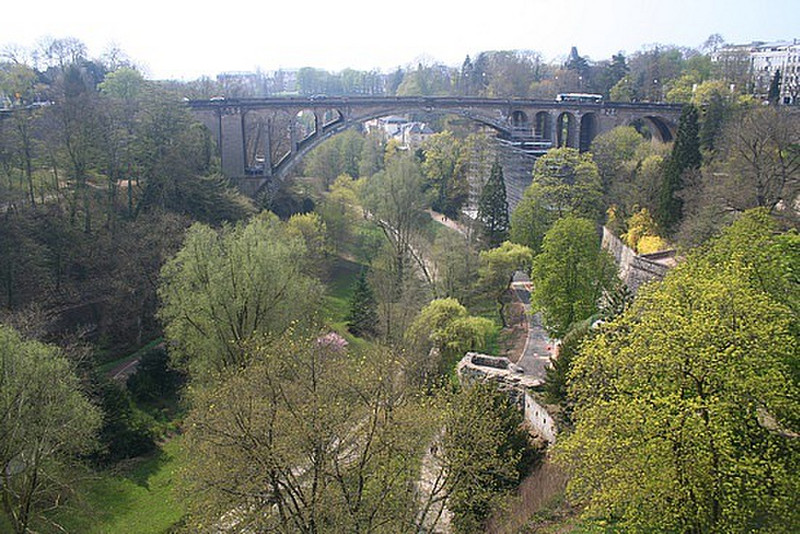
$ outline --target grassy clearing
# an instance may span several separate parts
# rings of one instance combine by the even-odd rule
[[[349,302],[353,292],[353,287],[362,267],[361,264],[336,256],[332,261],[327,286],[328,290],[323,299],[322,306],[323,317],[334,325],[343,327],[349,312]]]
[[[127,533],[148,534],[164,534],[180,521],[184,514],[184,508],[173,492],[177,472],[182,463],[181,438],[177,437],[166,443],[152,456],[137,460],[124,467],[118,467],[116,472],[100,472],[95,478],[84,483],[82,489],[83,501],[78,509],[61,509],[53,519],[68,532],[87,534]]]
[[[363,266],[362,264],[339,257],[332,260],[327,283],[327,294],[322,298],[321,309],[323,318],[330,327],[345,338],[353,347],[362,348],[368,345],[368,341],[350,334],[347,328],[346,319],[350,309],[350,301],[355,283]]]

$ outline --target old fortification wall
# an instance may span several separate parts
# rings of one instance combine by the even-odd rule
[[[622,280],[634,294],[642,284],[655,280],[661,280],[670,268],[675,265],[675,251],[671,250],[645,255],[638,255],[608,229],[604,226],[602,230],[602,247],[612,254],[619,269],[619,275]]]
[[[468,352],[462,359],[457,366],[458,375],[461,381],[466,384],[489,381],[495,382],[501,390],[506,391],[514,404],[522,410],[526,420],[539,436],[550,444],[555,442],[557,430],[555,422],[552,417],[543,406],[536,401],[531,393],[531,389],[541,386],[542,380],[524,375],[521,369],[506,358],[486,355],[473,352]]]

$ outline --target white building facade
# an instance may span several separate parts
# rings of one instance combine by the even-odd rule
[[[780,93],[779,102],[783,104],[800,104],[800,44],[795,40],[791,42],[768,43],[755,47],[751,52],[752,70],[754,94],[766,98],[769,92],[770,86],[777,72],[780,80]]]
[[[749,90],[754,96],[766,100],[769,94],[770,87],[777,73],[780,82],[778,103],[789,105],[800,105],[800,41],[795,40],[769,43],[757,42],[747,45],[732,45],[723,47],[712,54],[712,60],[730,81],[740,84],[749,79]]]

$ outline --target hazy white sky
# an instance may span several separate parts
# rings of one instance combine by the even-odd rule
[[[222,71],[288,68],[310,66],[336,71],[346,68],[391,70],[423,58],[459,66],[465,57],[484,50],[525,49],[540,51],[547,61],[565,57],[572,45],[593,60],[605,59],[619,51],[631,53],[653,43],[699,46],[712,33],[720,33],[729,43],[800,38],[800,0],[549,0],[326,0],[130,0],[122,2],[90,0],[8,0],[0,9],[0,47],[9,44],[32,47],[44,36],[78,38],[88,45],[91,56],[98,56],[113,43],[124,51],[153,78],[193,79],[203,75],[213,76]]]

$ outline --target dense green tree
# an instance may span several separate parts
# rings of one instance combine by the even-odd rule
[[[683,201],[679,194],[684,185],[684,173],[695,171],[700,167],[702,160],[700,151],[698,113],[697,108],[691,104],[684,106],[679,121],[678,130],[672,151],[664,166],[663,178],[659,194],[658,208],[655,215],[661,228],[668,232],[672,232],[683,217]]]
[[[354,285],[353,292],[349,304],[349,312],[346,320],[348,329],[352,334],[363,337],[372,337],[378,334],[379,318],[377,312],[377,302],[367,279],[367,270],[362,268]]]
[[[383,168],[384,157],[384,144],[379,131],[375,130],[366,136],[362,147],[358,170],[358,176],[362,178],[367,178],[378,172]]]
[[[94,438],[101,421],[100,411],[88,401],[72,365],[55,347],[23,339],[10,327],[0,325],[0,433],[0,465],[2,469],[0,489],[0,503],[9,525],[16,534],[29,533],[34,521],[44,510],[61,504],[64,494],[73,488],[67,466],[80,455],[91,451],[95,444]]]
[[[326,277],[328,270],[330,249],[327,241],[328,235],[325,223],[316,212],[292,215],[286,223],[286,231],[290,237],[299,237],[305,245],[307,262],[305,264],[305,273],[321,279]]]
[[[134,374],[129,377],[125,384],[133,399],[138,403],[154,405],[164,401],[174,400],[177,396],[180,388],[185,382],[185,375],[176,369],[170,366],[169,355],[164,345],[158,345],[145,353],[141,358]]]
[[[466,150],[461,141],[447,131],[432,136],[423,144],[423,154],[422,169],[425,175],[424,188],[430,192],[432,197],[431,207],[436,211],[454,219],[459,217],[461,210],[469,195],[469,184],[467,180],[468,164]]]
[[[135,409],[129,392],[123,385],[116,383],[105,377],[98,377],[95,388],[98,404],[103,413],[103,422],[98,434],[99,448],[92,456],[92,461],[101,466],[108,466],[125,459],[133,458],[150,453],[156,448],[155,435],[150,420],[140,411]]]
[[[505,182],[502,167],[497,159],[492,166],[489,177],[483,187],[478,204],[478,219],[480,223],[482,236],[486,244],[490,248],[497,246],[507,239],[509,227],[509,218]]]
[[[414,396],[404,393],[399,359],[384,349],[371,349],[369,354],[351,354],[338,336],[308,337],[304,334],[288,332],[275,344],[259,340],[253,345],[252,366],[232,370],[210,388],[194,392],[186,427],[187,466],[183,477],[189,504],[189,525],[198,530],[214,529],[222,524],[264,532],[321,534],[325,532],[380,533],[415,532],[415,482],[419,474],[418,455],[435,430],[428,427],[435,417],[424,418]]]
[[[446,418],[445,431],[442,441],[442,453],[452,473],[448,482],[448,508],[453,514],[452,523],[455,533],[466,534],[484,532],[484,523],[500,498],[515,487],[526,473],[533,456],[528,444],[528,434],[521,426],[523,419],[522,413],[517,406],[513,405],[507,393],[497,389],[496,385],[489,383],[477,383],[466,388],[456,395]]]
[[[189,371],[192,379],[206,380],[229,367],[237,367],[247,363],[246,347],[255,336],[277,335],[295,321],[309,320],[318,291],[317,283],[305,274],[306,252],[302,239],[288,236],[283,224],[272,214],[266,213],[245,224],[225,227],[218,231],[198,223],[189,228],[182,250],[162,268],[162,281],[159,292],[163,305],[158,315],[163,320],[172,358],[176,365]]]
[[[156,210],[165,210],[180,214],[186,214],[202,222],[218,225],[225,221],[241,219],[251,214],[253,210],[251,201],[232,188],[226,179],[213,171],[212,160],[213,142],[207,129],[193,122],[187,109],[169,95],[158,92],[149,92],[136,121],[135,150],[135,166],[144,178],[135,209],[135,215]]]
[[[539,185],[545,206],[559,216],[570,214],[599,221],[602,214],[602,192],[598,168],[591,155],[572,148],[552,149],[535,161],[532,182]]]
[[[340,176],[323,197],[321,202],[316,211],[318,212],[325,226],[327,233],[326,241],[336,252],[346,250],[346,245],[351,242],[354,229],[353,223],[360,215],[358,207],[359,201],[359,186],[361,182],[354,182],[349,176]]]
[[[550,210],[545,200],[542,185],[533,182],[525,191],[521,200],[512,214],[511,218],[510,241],[529,247],[535,256],[539,253],[544,236],[556,218],[556,214]]]
[[[581,351],[573,363],[569,389],[575,404],[575,431],[559,442],[558,455],[570,472],[569,496],[583,505],[587,517],[612,519],[619,528],[636,531],[703,532],[793,531],[800,522],[795,501],[800,484],[797,474],[798,376],[796,314],[761,288],[761,276],[779,283],[781,288],[797,272],[797,255],[778,257],[774,253],[785,236],[774,235],[763,211],[755,217],[745,216],[707,250],[693,253],[660,284],[640,293],[631,310],[605,326]],[[772,253],[752,262],[748,253],[765,244]],[[789,292],[797,299],[797,283]]]
[[[487,339],[496,329],[494,323],[486,318],[470,316],[465,307],[454,298],[434,299],[420,311],[405,333],[405,339],[414,354],[411,374],[418,384],[438,383],[467,350],[485,350]]]
[[[699,140],[702,148],[710,151],[714,150],[721,131],[730,113],[730,107],[726,102],[724,96],[715,91],[711,96],[703,114],[703,118],[699,133]]]
[[[575,322],[586,319],[598,311],[601,297],[618,283],[614,261],[608,253],[600,247],[600,240],[595,226],[591,221],[570,216],[558,220],[545,235],[541,253],[534,259],[531,277],[534,288],[531,298],[535,307],[542,310],[544,324],[553,337],[562,337]]]
[[[373,221],[380,227],[392,249],[397,288],[401,287],[403,282],[409,274],[409,266],[412,262],[419,266],[428,280],[432,280],[427,268],[417,249],[413,246],[429,217],[424,211],[427,205],[422,186],[423,182],[421,171],[416,160],[410,154],[391,158],[385,170],[377,174],[367,181],[362,192],[363,205],[370,214]]]
[[[593,160],[597,166],[603,189],[607,202],[613,199],[611,193],[612,185],[623,171],[623,167],[625,163],[634,159],[639,149],[646,141],[642,135],[632,126],[620,126],[599,135],[592,142],[590,150]]]
[[[652,143],[645,143],[640,145],[632,159],[622,162],[619,172],[611,182],[607,198],[607,202],[616,209],[618,218],[624,221],[634,213],[646,207],[651,213],[655,212],[658,206],[659,193],[662,185],[664,160],[669,154],[669,147],[665,145]]]
[[[479,262],[478,253],[471,238],[467,235],[449,231],[441,231],[437,234],[431,250],[431,260],[436,266],[437,285],[436,294],[442,297],[453,297],[468,306],[474,296]]]
[[[635,100],[636,96],[636,88],[633,82],[629,76],[625,76],[616,82],[616,84],[609,89],[609,99],[616,102],[631,102]]]
[[[354,179],[360,175],[360,162],[365,142],[364,136],[352,130],[348,130],[329,139],[313,150],[306,159],[306,173],[320,180],[323,190],[328,190],[336,178],[344,173]]]
[[[480,251],[479,286],[492,295],[497,303],[497,310],[503,325],[506,326],[504,310],[504,296],[510,285],[515,271],[528,269],[533,259],[533,252],[526,246],[507,241],[497,248]]]

